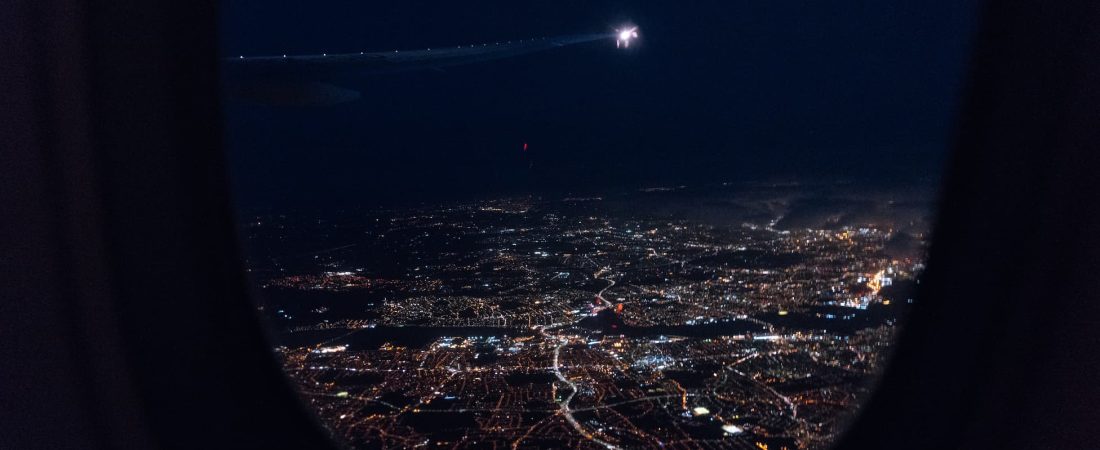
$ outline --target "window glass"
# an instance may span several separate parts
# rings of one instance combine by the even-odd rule
[[[224,2],[222,26],[224,109],[240,229],[258,312],[270,325],[274,349],[299,392],[338,440],[353,448],[721,448],[803,449],[828,447],[868,393],[919,285],[938,186],[965,68],[974,7],[970,1],[878,2],[714,1],[690,2],[490,2]]]

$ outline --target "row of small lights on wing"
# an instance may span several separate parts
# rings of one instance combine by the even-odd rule
[[[527,42],[540,40],[544,40],[547,38],[544,37],[540,38],[536,38],[525,40],[520,40],[516,42],[518,43]],[[457,46],[456,48],[460,49],[468,47],[469,48],[474,48],[479,46],[477,44],[473,44],[466,46]],[[480,45],[480,46],[484,47],[488,46],[487,42]],[[501,45],[501,42],[496,42],[492,45]],[[286,58],[289,56],[283,53],[282,58]],[[239,59],[243,59],[246,57],[240,54]],[[506,41],[505,44],[510,44],[514,41]],[[393,53],[399,53],[399,50],[394,50]],[[322,56],[327,57],[327,53],[323,53]],[[366,53],[361,51],[359,54],[363,55]],[[427,48],[426,51],[431,51],[431,48]]]

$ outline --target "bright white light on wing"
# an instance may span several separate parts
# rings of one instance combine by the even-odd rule
[[[630,42],[638,37],[637,27],[633,27],[629,28],[624,28],[617,31],[617,37],[616,44],[617,48],[629,48]]]

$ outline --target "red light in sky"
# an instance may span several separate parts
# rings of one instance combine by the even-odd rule
[[[525,153],[528,149],[528,145],[525,141],[523,144],[523,150]]]

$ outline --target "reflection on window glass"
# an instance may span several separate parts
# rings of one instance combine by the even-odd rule
[[[301,394],[338,440],[354,448],[826,448],[869,393],[920,280],[937,187],[964,67],[973,11],[970,2],[794,2],[790,1],[566,2],[399,3],[227,1],[223,9],[223,80],[227,133],[247,266],[256,285],[257,309],[272,327],[275,350]]]

